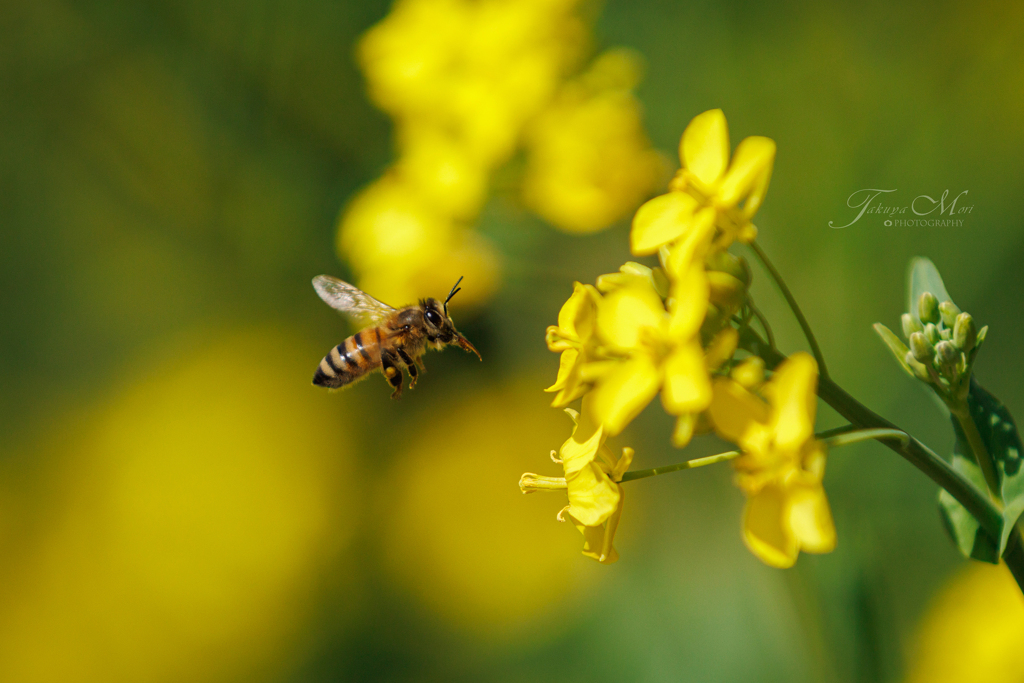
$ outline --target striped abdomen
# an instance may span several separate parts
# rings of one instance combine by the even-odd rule
[[[381,333],[379,328],[370,328],[353,335],[335,347],[321,360],[313,379],[313,384],[331,388],[341,387],[357,380],[379,367],[381,363],[380,347]]]

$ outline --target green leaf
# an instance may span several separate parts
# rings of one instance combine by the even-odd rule
[[[940,511],[947,530],[962,553],[966,557],[995,564],[999,562],[1000,555],[997,542],[988,532],[981,528],[974,516],[944,489],[940,489],[939,496]],[[983,491],[987,490],[986,483],[979,467],[970,459],[959,454],[954,454],[952,467]]]
[[[972,417],[990,454],[995,462],[996,472],[1000,482],[1000,493],[1004,508],[1004,526],[999,551],[1004,550],[1010,533],[1024,510],[1024,470],[1022,458],[1024,454],[1020,436],[1012,416],[1003,404],[972,378],[968,399],[968,406]]]
[[[920,322],[917,307],[917,302],[923,292],[931,292],[940,303],[944,301],[951,301],[951,298],[946,290],[940,274],[934,264],[927,257],[916,257],[911,260],[908,272],[908,282],[907,291],[908,295],[907,310],[915,319]]]
[[[945,491],[940,491],[939,502],[947,527],[959,548],[967,557],[995,563],[1005,550],[1010,534],[1024,510],[1024,450],[1018,430],[1010,413],[1001,402],[972,378],[967,399],[971,417],[977,427],[983,441],[993,459],[1000,486],[1000,495],[1003,505],[1003,521],[999,540],[978,527],[976,520]],[[975,464],[970,447],[956,419],[951,417],[956,435],[953,466],[983,491],[989,490],[979,467]]]
[[[911,377],[915,376],[913,371],[906,361],[906,356],[909,350],[899,337],[885,326],[880,323],[875,323],[873,327],[877,333],[887,345],[896,359],[903,368]]]

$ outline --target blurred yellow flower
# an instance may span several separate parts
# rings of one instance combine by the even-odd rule
[[[613,546],[614,537],[622,511],[623,493],[620,482],[632,460],[633,450],[624,447],[622,457],[616,459],[605,444],[606,433],[602,425],[591,417],[591,401],[588,396],[583,402],[583,416],[569,408],[565,411],[575,423],[572,435],[561,447],[557,461],[563,465],[564,477],[558,478],[526,473],[520,478],[520,488],[525,493],[546,490],[566,490],[569,503],[557,516],[561,521],[568,517],[585,538],[583,554],[605,564],[610,564],[619,558]]]
[[[907,679],[908,683],[1019,683],[1024,677],[1024,598],[1005,565],[971,563],[942,590],[926,614],[920,628]]]
[[[558,325],[547,327],[546,339],[550,351],[561,352],[559,370],[555,383],[544,391],[557,393],[551,405],[561,407],[578,398],[589,389],[589,385],[583,381],[582,369],[588,358],[593,341],[596,321],[597,302],[601,296],[593,287],[576,282],[574,286],[574,292],[560,310],[558,317]]]
[[[639,80],[640,60],[635,53],[622,49],[608,51],[598,57],[587,72],[564,85],[556,98],[527,130],[526,145],[528,160],[523,191],[526,205],[555,226],[570,232],[592,232],[603,229],[632,212],[661,183],[666,164],[662,156],[652,149],[642,124],[640,106],[631,91]]]
[[[725,249],[735,240],[750,242],[756,235],[756,229],[750,221],[760,206],[769,183],[776,149],[774,141],[766,137],[754,136],[744,139],[735,151],[730,162],[730,146],[726,120],[722,111],[716,108],[694,118],[683,133],[679,150],[682,166],[670,185],[670,192],[650,200],[639,209],[634,218],[631,236],[631,247],[634,254],[641,255],[654,253],[662,246],[678,239],[691,230],[710,224],[717,228],[712,248]]]
[[[526,124],[550,101],[559,84],[580,59],[586,33],[574,0],[397,0],[386,17],[363,36],[357,49],[372,100],[394,118],[399,157],[384,177],[354,199],[339,222],[338,253],[352,265],[359,286],[385,300],[400,304],[437,293],[460,274],[466,278],[465,294],[454,305],[469,306],[489,298],[497,285],[498,255],[485,239],[468,229],[485,202],[491,173],[515,152]]]
[[[400,179],[408,192],[416,194],[418,199],[438,214],[457,220],[469,220],[477,215],[486,199],[488,175],[489,170],[476,157],[473,151],[445,132],[426,127],[406,139],[401,146],[401,154],[390,172]]]
[[[462,226],[427,202],[419,191],[398,174],[388,174],[367,187],[353,199],[343,215],[338,241],[340,251],[348,255],[360,285],[374,296],[394,306],[406,305],[427,294],[437,296],[451,287],[454,272],[463,276],[474,285],[465,287],[465,303],[470,305],[487,299],[496,287],[499,267],[497,254],[485,239]]]
[[[402,590],[452,625],[478,638],[504,641],[510,637],[542,638],[565,623],[555,609],[562,601],[584,593],[592,577],[588,563],[580,563],[576,548],[564,542],[566,527],[549,522],[561,506],[554,498],[525,506],[514,482],[530,465],[533,455],[564,439],[564,418],[551,410],[542,394],[535,391],[535,380],[518,385],[479,390],[461,397],[445,395],[442,414],[431,413],[404,438],[379,489],[379,513],[371,516],[380,524],[379,540],[387,573]],[[529,426],[511,430],[511,424]]]
[[[491,174],[514,155],[526,136],[531,151],[523,195],[533,209],[564,229],[586,231],[604,228],[633,209],[650,192],[662,173],[662,159],[652,151],[642,128],[639,106],[630,92],[639,78],[638,59],[626,51],[612,50],[597,58],[589,70],[562,87],[568,75],[578,72],[589,42],[589,23],[594,18],[581,0],[396,0],[390,13],[361,38],[357,52],[371,99],[394,119],[398,157],[382,178],[357,195],[339,220],[338,253],[350,264],[360,287],[387,301],[400,304],[440,292],[444,284],[463,274],[467,293],[454,304],[467,307],[488,299],[498,285],[498,255],[488,241],[470,229],[487,198]]]
[[[780,365],[762,390],[768,403],[729,378],[716,378],[709,413],[718,434],[740,446],[744,454],[734,462],[738,485],[747,496],[742,533],[748,548],[767,565],[785,568],[794,564],[800,551],[824,554],[834,549],[836,541],[835,529],[822,484],[826,455],[824,445],[813,437],[816,406],[817,363],[809,354],[798,352]]]
[[[371,271],[385,267],[400,272],[416,265],[438,258],[444,251],[455,230],[454,222],[443,214],[433,211],[410,185],[397,176],[389,175],[379,179],[356,195],[346,210],[339,235],[339,246],[361,270]],[[374,292],[375,296],[385,296]]]
[[[132,383],[83,416],[53,414],[54,442],[33,457],[41,489],[23,496],[25,480],[6,471],[0,483],[3,501],[19,500],[19,509],[8,508],[6,544],[18,538],[0,554],[0,681],[186,681],[254,680],[297,655],[307,618],[316,610],[317,582],[338,564],[359,522],[360,488],[351,484],[354,466],[346,409],[319,401],[295,378],[305,376],[308,359],[315,351],[267,329],[226,336],[211,343],[178,343],[171,352],[199,348],[182,359],[166,362],[167,350],[151,349],[147,367],[123,373]],[[257,373],[238,359],[260,359]]]
[[[400,128],[410,125],[448,131],[484,165],[495,166],[515,150],[523,126],[549,101],[562,79],[577,64],[585,44],[586,28],[576,13],[579,1],[542,2],[534,0],[398,0],[387,17],[364,34],[358,48],[359,62],[367,78],[370,95],[377,105],[397,119]]]

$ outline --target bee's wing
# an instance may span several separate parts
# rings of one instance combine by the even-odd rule
[[[377,325],[397,310],[392,307],[378,300],[354,286],[338,279],[327,275],[319,275],[312,279],[313,287],[323,301],[333,308],[350,316],[359,324],[368,325]]]

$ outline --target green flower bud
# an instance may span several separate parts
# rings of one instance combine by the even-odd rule
[[[953,366],[959,359],[960,355],[960,351],[952,342],[946,341],[942,341],[935,345],[934,349],[936,356],[941,364]]]
[[[961,312],[959,308],[951,301],[943,301],[938,306],[941,319],[945,326],[950,329],[954,327],[957,317]]]
[[[942,340],[946,340],[948,341],[952,340],[953,330],[950,328],[943,327],[939,332],[939,335]]]
[[[911,369],[916,378],[927,383],[931,383],[931,378],[926,366],[915,359],[912,352],[908,351],[904,359],[906,363]]]
[[[934,345],[942,341],[941,337],[935,325],[930,322],[924,326],[923,333],[925,337],[930,344]]]
[[[909,340],[911,335],[916,332],[921,332],[923,328],[922,324],[918,320],[908,313],[904,313],[901,318],[903,332],[905,338]]]
[[[742,282],[748,288],[752,279],[749,266],[744,258],[735,255],[727,251],[719,251],[706,259],[706,269],[709,271],[717,271],[727,273],[731,275]]]
[[[928,341],[922,332],[914,332],[909,339],[911,352],[913,356],[918,362],[926,364],[931,362],[936,353],[935,347]]]
[[[957,317],[955,322],[953,340],[955,345],[965,353],[969,353],[974,347],[977,340],[977,330],[972,317],[969,313],[960,313]]]
[[[935,296],[929,292],[923,292],[918,301],[918,314],[922,323],[938,323],[940,319],[938,308],[938,302]]]

